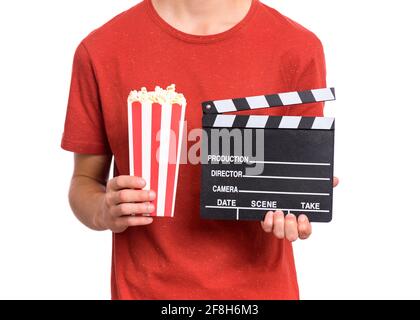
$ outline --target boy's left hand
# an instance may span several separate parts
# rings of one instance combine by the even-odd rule
[[[271,211],[266,214],[264,221],[261,222],[261,225],[264,231],[268,233],[273,233],[276,238],[281,239],[286,239],[292,242],[296,241],[299,238],[303,240],[309,238],[312,232],[312,227],[306,215],[302,214],[297,219],[295,215],[289,214],[285,217],[283,211],[279,211],[273,212]],[[338,178],[334,177],[333,183],[333,187],[337,186],[339,182]]]

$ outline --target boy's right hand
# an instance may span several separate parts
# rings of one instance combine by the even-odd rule
[[[142,178],[130,176],[120,176],[108,181],[106,189],[106,193],[103,202],[103,206],[100,219],[104,228],[112,231],[115,233],[120,233],[124,231],[129,227],[149,225],[153,222],[153,218],[144,216],[155,212],[155,206],[150,201],[156,200],[156,195],[155,191],[141,190],[146,186],[146,182]]]

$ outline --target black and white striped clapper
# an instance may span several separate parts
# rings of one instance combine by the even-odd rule
[[[203,102],[203,128],[201,202],[201,217],[207,219],[238,220],[263,220],[268,211],[281,210],[287,214],[306,214],[312,222],[329,222],[332,218],[334,146],[335,119],[326,117],[313,117],[222,114],[227,112],[286,106],[300,104],[335,100],[335,90],[330,88],[300,92],[284,93],[243,98]]]

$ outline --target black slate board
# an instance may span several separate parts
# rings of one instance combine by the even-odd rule
[[[201,217],[206,219],[227,220],[263,220],[266,213],[271,210],[282,209],[285,213],[306,214],[312,222],[330,222],[332,218],[333,192],[334,142],[334,118],[259,116],[246,116],[203,114],[203,128],[209,140],[204,139],[202,151],[201,208]],[[224,140],[217,135],[221,133],[241,136],[242,152],[234,152],[235,145],[238,145],[239,138],[234,142],[233,138]],[[237,162],[210,161],[215,159],[219,156],[239,156],[229,160],[240,160]],[[249,174],[249,169],[263,166],[263,170],[259,175]],[[263,153],[255,157],[257,145],[264,145]]]

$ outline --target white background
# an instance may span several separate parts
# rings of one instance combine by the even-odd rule
[[[420,66],[418,1],[357,0],[347,1],[325,0],[280,0],[266,2],[316,33],[323,41],[327,60],[329,85],[337,86],[338,102],[328,104],[327,114],[337,116],[336,147],[336,173],[342,180],[335,193],[335,216],[332,224],[315,226],[312,239],[295,244],[297,265],[302,299],[318,299],[420,298],[420,268],[419,245],[420,207],[419,141]],[[85,228],[74,218],[67,204],[67,191],[72,169],[72,155],[59,149],[65,113],[73,54],[78,43],[91,31],[122,11],[136,4],[136,0],[54,0],[22,1],[0,1],[0,169],[0,298],[110,299],[111,233],[96,233]]]

